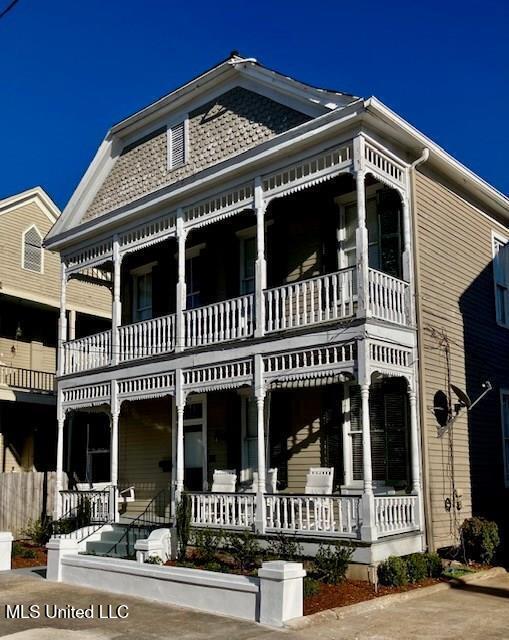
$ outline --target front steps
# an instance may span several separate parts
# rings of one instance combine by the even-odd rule
[[[128,528],[127,524],[119,523],[100,532],[99,538],[85,542],[85,553],[93,555],[115,557],[120,558],[124,558],[134,554],[134,542],[139,539],[147,538],[150,533],[149,529],[141,527],[132,527],[127,535]],[[127,536],[129,536],[129,546],[127,540]]]

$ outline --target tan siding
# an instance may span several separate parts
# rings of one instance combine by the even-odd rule
[[[40,301],[42,299],[54,307],[59,307],[60,299],[60,262],[58,254],[44,250],[43,273],[36,273],[22,268],[22,234],[34,223],[43,237],[47,234],[53,224],[35,201],[0,215],[0,280],[3,290],[24,299]],[[93,285],[71,281],[68,287],[67,301],[69,307],[87,308],[90,312],[100,310],[109,314],[111,305],[111,295],[107,289]]]
[[[171,401],[169,397],[154,399],[129,403],[123,403],[119,429],[119,480],[121,485],[126,486],[134,485],[136,489],[136,499],[142,499],[154,496],[170,482],[170,473],[161,469],[158,462],[171,459]]]
[[[471,486],[475,512],[495,516],[495,512],[482,497],[485,486],[500,487],[502,482],[502,463],[498,389],[490,394],[471,414],[463,413],[454,425],[452,435],[453,462],[449,454],[450,436],[437,437],[437,423],[432,411],[435,393],[440,390],[447,393],[449,382],[467,390],[474,397],[480,393],[482,380],[489,379],[498,386],[509,380],[507,368],[509,344],[508,330],[496,326],[492,266],[492,231],[499,229],[497,223],[490,220],[431,176],[418,173],[416,180],[417,221],[420,279],[419,283],[422,324],[420,331],[423,348],[426,410],[423,419],[429,455],[429,476],[434,544],[438,547],[454,543],[456,528],[472,511]],[[446,511],[445,501],[452,498],[453,484],[460,497],[461,511]],[[444,333],[450,346],[450,357],[446,357],[443,340]]]
[[[31,369],[50,372],[54,372],[56,367],[56,350],[51,347],[47,347],[35,342],[29,343],[0,337],[0,361],[12,367]]]

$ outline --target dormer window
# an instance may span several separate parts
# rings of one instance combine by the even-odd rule
[[[168,164],[168,169],[172,170],[182,166],[187,162],[187,119],[185,119],[172,125],[168,125],[167,132]]]
[[[26,230],[23,235],[23,250],[22,267],[27,270],[39,273],[42,273],[43,269],[43,259],[42,236],[35,225],[33,225]]]

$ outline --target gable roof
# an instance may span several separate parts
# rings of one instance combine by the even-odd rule
[[[233,51],[228,58],[161,98],[116,124],[109,131],[99,147],[93,160],[86,171],[64,210],[63,214],[47,236],[49,240],[81,222],[81,218],[114,164],[120,150],[126,141],[131,141],[138,131],[148,129],[155,122],[185,109],[193,108],[206,98],[230,83],[243,83],[260,93],[314,118],[344,107],[359,99],[350,94],[314,87],[267,68],[260,64],[256,59],[243,57]]]
[[[16,209],[36,201],[40,208],[53,225],[62,214],[59,209],[42,187],[37,186],[20,193],[10,196],[0,200],[0,216],[11,212]]]

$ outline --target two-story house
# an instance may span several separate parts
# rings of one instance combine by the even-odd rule
[[[111,416],[110,484],[118,488],[134,487],[137,501],[149,501],[171,484],[174,501],[189,492],[194,525],[294,534],[311,543],[325,539],[348,539],[356,545],[354,560],[368,565],[385,557],[454,543],[459,523],[472,512],[472,494],[479,512],[491,513],[504,495],[503,433],[509,434],[506,308],[506,277],[493,285],[492,253],[506,241],[509,201],[375,98],[366,99],[306,85],[233,53],[228,59],[111,128],[63,214],[46,239],[46,246],[61,253],[62,273],[58,391],[58,470],[62,472],[66,425],[70,417],[93,406]],[[67,322],[67,279],[97,268],[113,286],[111,328],[76,340]],[[456,399],[451,383],[477,396],[485,378],[496,388],[468,412]],[[333,483],[325,496],[309,484],[310,468],[333,469]],[[235,489],[222,493],[212,484],[217,470],[230,470],[237,478]],[[108,518],[118,519],[115,505]]]
[[[59,210],[42,188],[37,187],[10,197],[0,200],[0,472],[54,470],[56,463],[56,397],[55,376],[57,361],[58,324],[60,300],[60,257],[42,247],[43,239],[61,215]],[[82,282],[74,282],[69,285],[67,313],[70,337],[93,334],[111,324],[111,298],[106,289]],[[86,424],[104,421],[103,417],[81,415]],[[109,450],[109,437],[105,444]]]

